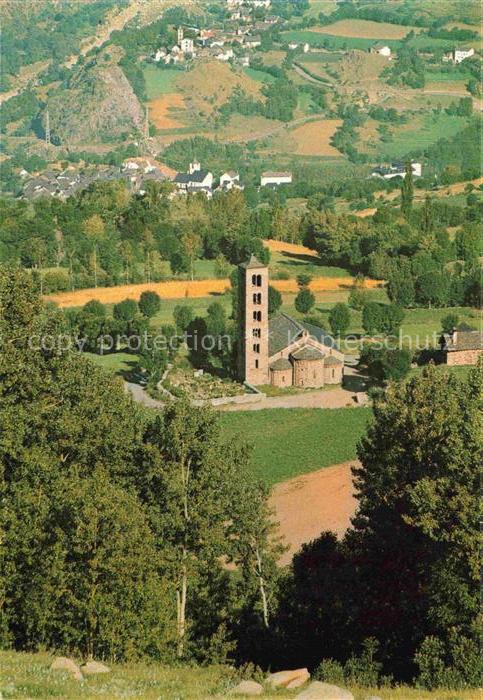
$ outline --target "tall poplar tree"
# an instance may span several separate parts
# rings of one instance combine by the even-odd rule
[[[401,186],[401,211],[407,219],[412,211],[412,208],[414,193],[413,174],[411,162],[409,160],[406,165],[405,176]]]

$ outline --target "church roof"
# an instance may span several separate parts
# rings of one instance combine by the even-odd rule
[[[279,352],[295,341],[303,332],[303,327],[298,321],[283,313],[281,313],[269,320],[269,357]]]
[[[326,366],[334,366],[343,364],[341,360],[332,355],[329,355],[325,357],[324,364]]]
[[[284,358],[280,358],[270,364],[270,369],[276,371],[283,370],[292,369],[292,365],[288,359]]]
[[[266,266],[257,259],[255,255],[252,254],[250,258],[247,262],[239,264],[241,268],[248,269],[265,268]]]
[[[328,347],[338,349],[335,339],[331,335],[327,334],[325,330],[318,326],[305,322],[301,322],[302,327],[309,332],[309,334],[322,344]]]
[[[321,351],[314,347],[309,345],[307,345],[300,348],[292,353],[292,357],[296,360],[320,360],[324,358],[324,355]]]
[[[305,332],[307,332],[316,340],[324,346],[338,349],[334,339],[321,328],[312,324],[304,322],[300,322],[293,318],[282,312],[269,320],[269,356],[276,354],[291,344]]]

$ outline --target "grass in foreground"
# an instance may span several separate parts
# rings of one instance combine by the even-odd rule
[[[269,485],[277,483],[296,476],[356,458],[356,445],[365,431],[371,416],[371,408],[358,408],[336,409],[268,409],[253,411],[226,413],[220,416],[221,425],[228,441],[235,436],[241,437],[253,445],[252,464],[255,475]]]
[[[101,697],[105,700],[114,700],[122,697],[137,698],[145,700],[205,700],[210,697],[226,699],[233,683],[230,679],[230,670],[226,667],[215,666],[205,667],[168,667],[157,664],[139,663],[135,664],[111,665],[112,673],[89,677],[82,682],[72,681],[68,676],[58,672],[52,673],[49,669],[53,656],[46,653],[34,654],[0,651],[0,692],[4,700],[32,698],[60,698],[64,700],[93,699]],[[362,700],[374,694],[384,700],[476,700],[481,697],[478,691],[470,690],[458,691],[438,690],[430,692],[405,687],[376,689],[349,687],[356,700]],[[264,696],[284,698],[295,698],[299,691],[267,691]]]

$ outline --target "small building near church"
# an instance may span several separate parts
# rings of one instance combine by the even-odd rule
[[[453,333],[443,336],[441,344],[446,364],[450,366],[459,365],[476,365],[480,356],[483,354],[483,332],[478,330],[464,331],[454,329]]]

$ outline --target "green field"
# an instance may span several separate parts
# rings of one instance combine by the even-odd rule
[[[289,42],[293,42],[307,43],[312,47],[326,48],[334,50],[343,50],[354,49],[367,50],[377,42],[375,39],[369,39],[354,37],[346,37],[320,33],[307,30],[290,30],[281,33],[282,41]],[[395,50],[399,45],[401,41],[393,40],[386,40],[383,42]]]
[[[341,267],[323,265],[323,263],[313,256],[284,253],[276,251],[271,251],[270,266],[271,270],[281,271],[290,275],[290,278],[294,278],[301,272],[307,273],[315,277],[352,277],[352,274],[347,270]]]
[[[271,74],[262,70],[257,70],[250,67],[245,67],[243,70],[246,75],[257,82],[273,82],[277,79]]]
[[[144,67],[143,72],[146,84],[146,92],[148,100],[154,99],[160,96],[160,95],[176,91],[176,80],[182,75],[181,71],[173,69],[164,69],[151,65]]]
[[[471,77],[471,73],[458,70],[454,70],[450,72],[439,70],[428,70],[425,74],[426,82],[455,82],[466,81]]]
[[[379,142],[377,147],[383,160],[389,160],[401,158],[412,151],[426,148],[442,138],[449,138],[463,129],[467,123],[466,118],[450,115],[443,112],[437,114],[427,113],[412,120],[407,124],[392,131],[392,139],[387,142]]]
[[[131,372],[137,366],[138,357],[136,354],[132,354],[120,351],[115,353],[100,355],[93,353],[85,353],[86,358],[87,357],[97,365],[111,372],[124,376]]]
[[[255,475],[269,485],[277,483],[298,475],[356,458],[356,445],[364,433],[372,412],[369,408],[354,408],[337,409],[269,409],[221,414],[221,423],[228,441],[237,435],[253,445],[252,463]]]
[[[109,674],[90,675],[82,682],[71,680],[67,674],[48,671],[54,655],[46,652],[32,654],[9,651],[0,651],[0,692],[5,700],[24,700],[28,698],[60,698],[64,700],[92,700],[100,698],[104,700],[114,700],[118,698],[135,698],[145,700],[205,700],[212,697],[221,700],[228,697],[228,692],[241,679],[234,676],[233,669],[226,666],[169,666],[158,663],[109,664],[112,670]],[[370,695],[377,695],[383,700],[475,700],[480,696],[474,691],[423,691],[401,686],[397,688],[370,689],[349,687],[356,700],[363,700]],[[271,690],[267,687],[263,696],[285,698],[294,698],[299,691]]]
[[[298,62],[303,63],[336,63],[340,61],[345,55],[341,52],[320,52],[318,53],[308,53],[301,56]]]

